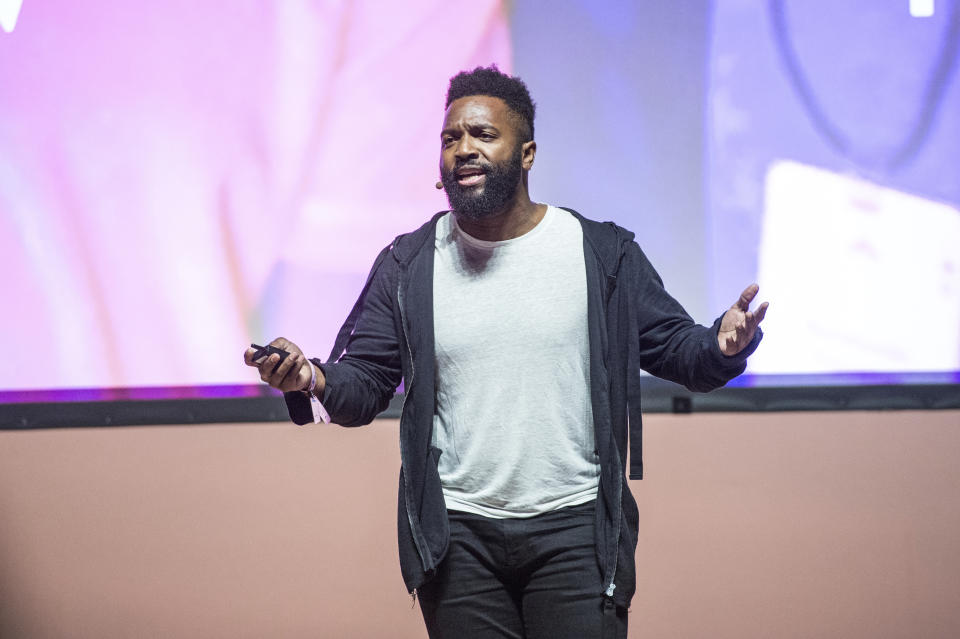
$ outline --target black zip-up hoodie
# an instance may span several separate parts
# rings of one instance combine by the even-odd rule
[[[596,504],[597,558],[604,579],[596,588],[617,605],[627,608],[635,591],[635,556],[639,512],[625,480],[629,423],[630,479],[642,478],[640,370],[682,384],[693,391],[708,391],[721,386],[744,370],[746,359],[762,338],[759,329],[751,345],[733,358],[722,355],[718,343],[719,318],[711,328],[698,325],[664,289],[660,278],[634,240],[634,234],[610,222],[594,222],[567,208],[582,224],[587,281],[591,398],[601,473]],[[448,549],[449,525],[437,467],[440,451],[431,446],[435,399],[433,303],[434,228],[443,211],[415,231],[400,236],[377,257],[362,292],[340,332],[327,363],[313,360],[324,372],[326,383],[322,401],[333,422],[345,426],[367,425],[385,408],[402,380],[406,389],[400,423],[401,466],[398,501],[398,528],[401,571],[408,591],[413,592],[432,577]],[[301,425],[313,421],[308,397],[302,392],[284,394],[292,421]]]

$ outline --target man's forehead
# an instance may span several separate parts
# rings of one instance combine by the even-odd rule
[[[505,123],[512,114],[506,103],[501,99],[493,96],[479,95],[461,97],[453,101],[446,110],[443,124],[444,128],[461,123],[473,123],[484,122],[492,124]]]

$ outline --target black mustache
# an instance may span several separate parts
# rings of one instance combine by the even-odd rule
[[[464,162],[455,164],[453,171],[455,173],[460,170],[465,168],[481,170],[484,173],[488,173],[490,170],[490,165],[482,164],[474,162]]]

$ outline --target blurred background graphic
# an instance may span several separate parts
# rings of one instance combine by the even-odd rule
[[[538,158],[531,176],[532,196],[631,228],[672,292],[700,322],[712,322],[752,280],[771,303],[764,343],[741,384],[959,380],[960,360],[960,89],[957,82],[958,1],[857,0],[616,3],[477,0],[470,3],[417,0],[401,3],[291,0],[218,3],[25,0],[0,7],[6,15],[0,45],[0,325],[8,355],[0,377],[6,400],[35,389],[231,386],[257,383],[240,358],[245,345],[284,334],[313,355],[325,356],[379,249],[447,205],[435,188],[446,80],[460,70],[492,63],[525,79],[538,105]]]

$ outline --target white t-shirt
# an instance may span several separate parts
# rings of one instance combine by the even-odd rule
[[[586,276],[581,225],[569,212],[550,206],[537,227],[517,238],[496,242],[475,239],[461,230],[450,212],[437,222],[434,274],[434,311],[436,354],[436,402],[433,443],[440,449],[439,471],[447,508],[498,518],[523,518],[590,501],[596,497],[599,471],[590,398]]]

